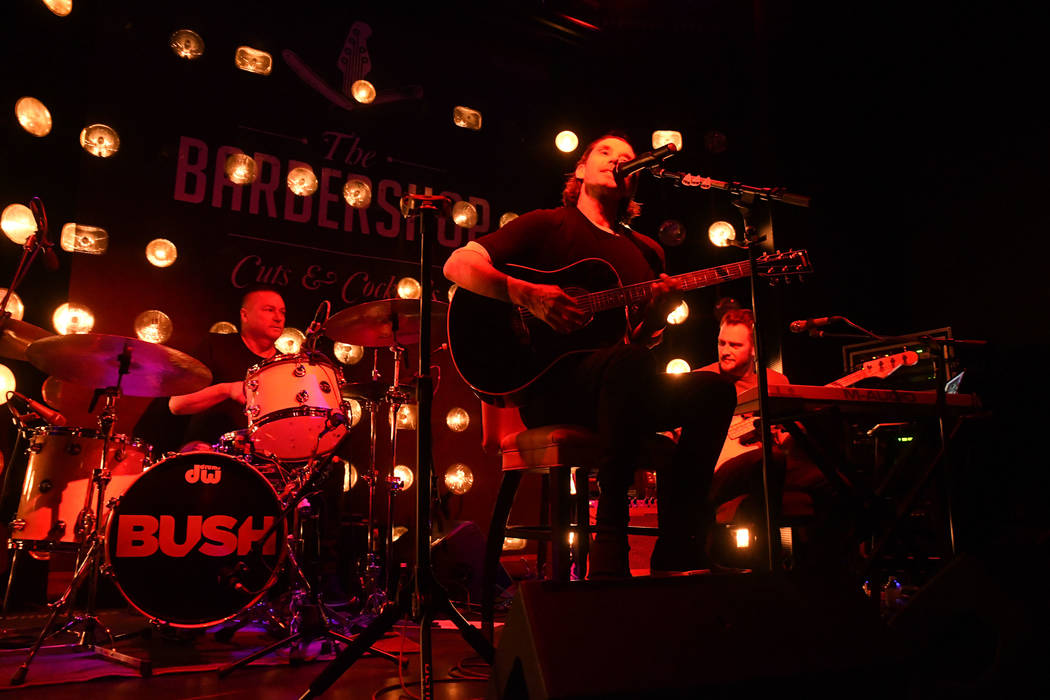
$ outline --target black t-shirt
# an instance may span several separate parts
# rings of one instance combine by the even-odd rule
[[[218,334],[210,333],[191,355],[206,365],[212,372],[212,384],[244,380],[249,368],[266,360],[250,350],[239,334]],[[214,444],[225,433],[235,430],[247,428],[248,424],[243,405],[231,399],[225,399],[217,405],[191,416],[182,443],[198,440]]]
[[[477,243],[484,247],[497,267],[503,264],[512,263],[547,270],[559,268],[586,258],[598,258],[610,263],[617,272],[623,285],[627,285],[652,280],[664,269],[663,251],[655,241],[622,228],[618,234],[609,233],[592,224],[580,210],[574,207],[562,207],[555,209],[537,210],[521,215],[493,233],[478,239]]]
[[[596,227],[577,207],[561,207],[556,209],[537,210],[521,215],[495,232],[476,240],[488,252],[496,268],[511,263],[541,270],[553,270],[590,257],[607,261],[616,271],[623,286],[654,280],[665,268],[663,250],[655,241],[620,227],[617,235]],[[640,320],[643,310],[635,305],[629,310],[633,325]]]

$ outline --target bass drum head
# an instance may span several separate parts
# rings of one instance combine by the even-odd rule
[[[193,452],[172,456],[154,465],[127,489],[113,509],[107,528],[106,555],[118,588],[131,605],[147,617],[175,627],[196,628],[212,626],[233,617],[259,600],[273,583],[283,560],[286,524],[280,521],[274,533],[261,542],[268,529],[280,518],[281,504],[271,484],[249,465],[231,456],[210,452]]]

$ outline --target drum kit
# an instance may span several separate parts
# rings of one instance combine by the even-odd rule
[[[72,581],[62,597],[50,604],[51,614],[11,683],[21,683],[44,640],[59,633],[81,630],[76,646],[150,674],[149,662],[101,646],[100,638],[117,641],[95,614],[99,574],[109,577],[125,600],[154,625],[197,630],[266,615],[290,636],[228,667],[225,672],[279,648],[319,638],[345,643],[384,606],[394,584],[392,500],[402,485],[394,475],[397,409],[415,401],[414,386],[401,380],[400,367],[405,347],[420,341],[419,302],[399,299],[361,303],[331,316],[304,345],[308,350],[263,361],[248,370],[245,379],[247,429],[225,434],[211,447],[154,458],[152,446],[115,430],[121,396],[159,397],[193,393],[211,383],[211,373],[203,363],[173,348],[126,337],[90,333],[58,336],[9,317],[0,324],[0,355],[25,360],[57,380],[93,390],[92,403],[104,401],[97,428],[50,425],[30,428],[21,417],[15,450],[25,463],[25,476],[7,547],[42,554],[65,550],[76,554]],[[304,574],[302,557],[320,546],[304,539],[311,533],[309,499],[316,495],[352,425],[351,399],[356,400],[369,418],[369,460],[360,477],[368,486],[367,550],[358,565],[363,592],[359,616],[338,616],[323,602],[317,577]],[[316,334],[334,341],[374,348],[376,358],[369,381],[347,383],[338,367],[316,348]],[[377,417],[384,405],[390,409],[391,461],[379,458]],[[381,348],[394,355],[394,379],[387,385],[377,369]],[[388,500],[385,527],[379,527],[375,503],[384,475]],[[72,615],[74,595],[85,583],[88,588],[84,613]],[[65,625],[51,629],[62,612],[68,613]],[[444,316],[445,305],[434,304],[433,317]],[[13,559],[7,591],[16,573]]]

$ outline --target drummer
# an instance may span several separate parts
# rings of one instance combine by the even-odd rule
[[[284,300],[273,287],[256,285],[248,288],[242,297],[240,308],[240,334],[210,333],[192,355],[208,366],[216,383],[189,394],[169,397],[168,406],[172,414],[191,416],[183,438],[183,449],[215,444],[222,435],[235,430],[246,428],[244,379],[249,368],[279,354],[274,344],[284,330],[286,311]]]

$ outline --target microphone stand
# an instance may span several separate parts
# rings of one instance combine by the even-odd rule
[[[758,396],[762,450],[762,475],[766,541],[766,570],[772,572],[775,568],[775,541],[773,537],[774,522],[772,516],[769,477],[772,455],[768,385],[764,348],[761,331],[761,306],[758,296],[758,246],[766,239],[751,222],[750,211],[755,199],[777,201],[798,206],[809,207],[810,197],[789,193],[782,188],[760,188],[737,182],[724,182],[705,177],[652,167],[649,172],[659,179],[669,179],[677,186],[698,187],[702,189],[720,189],[728,192],[732,204],[740,212],[744,225],[744,241],[736,245],[747,250],[750,273],[750,283],[754,324],[754,349],[757,366]]]
[[[481,632],[470,624],[450,601],[448,594],[436,580],[431,569],[430,512],[434,488],[431,413],[433,384],[430,365],[430,341],[432,286],[431,252],[425,214],[447,216],[452,200],[444,196],[406,195],[402,200],[402,213],[405,218],[419,215],[420,263],[420,285],[419,354],[417,396],[417,475],[416,512],[416,561],[411,580],[398,588],[395,601],[388,603],[380,615],[316,677],[300,700],[318,697],[346,672],[368,648],[408,613],[419,623],[420,642],[420,700],[433,700],[433,675],[431,625],[439,615],[453,622],[466,642],[489,664],[494,660],[494,648]]]

